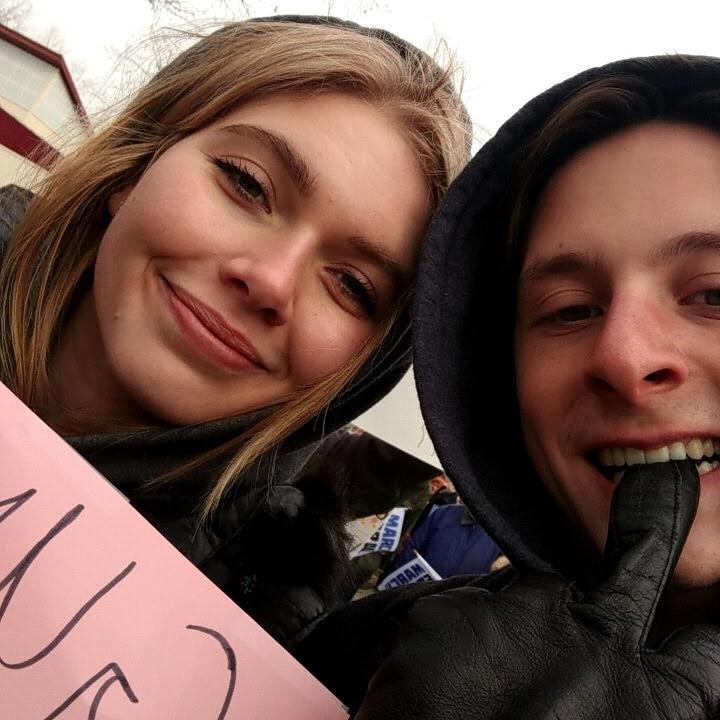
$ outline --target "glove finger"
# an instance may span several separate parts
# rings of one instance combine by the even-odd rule
[[[590,596],[590,600],[601,613],[606,626],[612,634],[622,634],[628,643],[634,647],[645,642],[661,594],[674,569],[695,516],[699,497],[699,480],[697,470],[692,462],[671,462],[636,466],[627,470],[616,488],[612,501],[605,556],[608,573],[605,580]]]

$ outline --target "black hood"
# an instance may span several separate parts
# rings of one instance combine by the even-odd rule
[[[581,578],[588,561],[579,556],[577,535],[541,483],[525,452],[518,416],[513,355],[513,333],[516,281],[507,256],[508,210],[518,170],[529,146],[551,114],[572,94],[587,84],[610,75],[634,76],[651,83],[669,106],[679,91],[720,89],[720,59],[688,56],[661,56],[620,61],[584,72],[549,89],[521,108],[483,147],[451,187],[432,224],[421,257],[414,308],[414,365],[422,411],[440,460],[475,517],[483,524],[517,567],[559,571]],[[583,138],[575,148],[568,148],[566,157],[601,136]],[[697,120],[720,127],[720,117]]]

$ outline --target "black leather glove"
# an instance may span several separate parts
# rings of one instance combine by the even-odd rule
[[[617,488],[613,502],[606,555],[611,569],[604,583],[585,596],[571,583],[553,575],[522,576],[498,593],[465,586],[418,600],[403,622],[391,654],[373,678],[366,697],[356,716],[357,720],[443,719],[562,720],[695,720],[720,717],[720,629],[708,625],[688,627],[672,634],[656,648],[646,642],[659,599],[675,566],[696,511],[699,492],[698,474],[691,463],[670,463],[630,469]]]

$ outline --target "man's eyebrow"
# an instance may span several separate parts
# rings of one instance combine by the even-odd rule
[[[242,124],[234,124],[221,127],[222,130],[245,138],[249,137],[259,142],[269,149],[278,159],[302,195],[309,196],[314,191],[315,179],[307,162],[299,151],[295,148],[284,138],[277,134],[259,126]]]
[[[573,252],[560,254],[547,258],[541,258],[529,264],[522,272],[519,279],[519,284],[531,282],[543,279],[547,277],[575,274],[596,269],[601,265],[600,257],[586,253],[577,253]],[[669,260],[683,255],[701,252],[715,252],[720,253],[720,232],[710,231],[691,231],[670,239],[661,247],[654,251],[650,257],[650,264],[658,265]]]
[[[691,231],[672,238],[667,243],[652,254],[651,262],[656,265],[668,260],[687,254],[702,252],[716,252],[720,253],[720,233],[712,231]]]
[[[599,257],[593,254],[573,252],[568,252],[536,260],[530,263],[522,272],[519,279],[519,285],[544,279],[548,277],[569,275],[596,270],[601,265]]]
[[[398,262],[387,254],[383,248],[367,238],[362,236],[351,236],[348,241],[355,251],[367,259],[381,268],[390,275],[393,282],[400,290],[407,286],[409,279],[404,271]]]

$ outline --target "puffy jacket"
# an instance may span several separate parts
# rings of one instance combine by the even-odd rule
[[[443,579],[458,575],[483,574],[489,571],[490,567],[500,554],[500,550],[484,529],[476,523],[466,508],[460,505],[449,505],[441,506],[433,505],[424,521],[414,527],[408,539],[388,569],[387,575],[413,559],[415,549]]]

